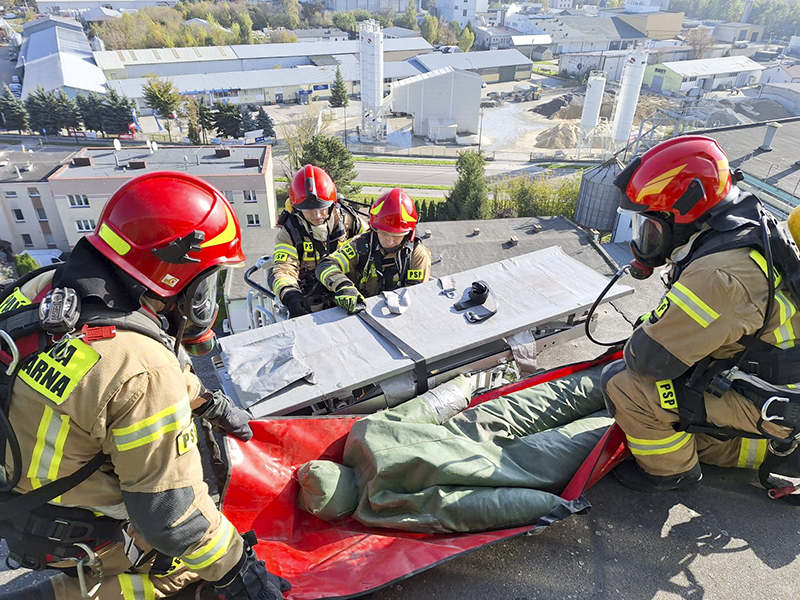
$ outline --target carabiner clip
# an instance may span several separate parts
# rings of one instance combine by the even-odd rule
[[[84,551],[86,555],[77,561],[76,569],[81,593],[84,598],[90,599],[97,593],[103,581],[104,577],[102,566],[102,562],[88,545],[83,543],[76,543],[73,545]],[[98,576],[98,581],[91,589],[87,589],[87,585],[84,570],[87,567],[95,571]]]
[[[12,359],[7,368],[5,374],[8,376],[12,375],[19,362],[20,356],[18,348],[14,340],[9,333],[4,330],[0,330],[0,338],[5,342],[9,349]]]
[[[766,400],[762,407],[761,412],[761,417],[763,421],[767,422],[782,421],[786,419],[781,416],[777,415],[771,416],[768,415],[768,409],[772,402],[781,402],[788,403],[790,398],[776,396],[772,396]]]

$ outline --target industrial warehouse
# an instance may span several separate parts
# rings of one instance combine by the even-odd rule
[[[0,72],[3,134],[0,144],[0,375],[8,394],[0,418],[0,443],[7,447],[0,501],[0,600],[309,600],[363,598],[378,600],[793,598],[800,576],[800,533],[793,527],[800,502],[800,274],[800,29],[800,18],[784,0],[718,4],[644,0],[582,5],[570,0],[542,2],[354,0],[173,3],[154,0],[43,0],[39,17],[15,5],[0,22],[11,58]],[[201,33],[176,48],[160,27],[166,20]],[[145,37],[127,45],[118,32],[141,33],[148,19],[157,25]]]

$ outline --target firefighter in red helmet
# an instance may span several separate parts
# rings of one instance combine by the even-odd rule
[[[346,309],[350,313],[356,312],[363,299],[387,291],[428,281],[432,261],[430,252],[414,234],[418,219],[416,208],[410,197],[401,188],[396,188],[380,196],[370,208],[369,224],[370,230],[346,242],[341,248],[322,261],[316,269],[317,278],[328,289],[335,293],[336,304]]]
[[[280,228],[276,240],[273,256],[274,265],[269,276],[270,285],[279,299],[288,309],[291,318],[333,306],[333,295],[316,280],[315,270],[322,259],[339,248],[346,240],[367,230],[367,226],[354,210],[339,200],[334,183],[324,170],[313,165],[306,165],[297,172],[292,180],[285,209],[278,221]]]
[[[610,411],[627,436],[628,446],[635,460],[623,462],[613,473],[624,486],[650,493],[674,489],[697,483],[702,475],[699,463],[754,468],[774,463],[778,455],[793,451],[800,426],[800,396],[793,387],[798,380],[800,319],[797,250],[787,233],[753,195],[737,188],[741,173],[731,171],[725,154],[713,138],[685,135],[659,144],[631,162],[614,183],[624,192],[620,208],[633,212],[632,275],[644,279],[655,269],[666,265],[663,276],[667,290],[657,307],[642,318],[624,348],[624,359],[608,366],[604,372],[604,386]]]
[[[252,437],[248,415],[219,392],[208,392],[191,371],[184,345],[197,354],[213,348],[213,323],[217,313],[217,274],[220,268],[242,264],[241,231],[234,211],[223,195],[205,181],[181,172],[153,172],[128,181],[106,203],[95,231],[78,242],[66,262],[37,270],[9,286],[0,294],[0,326],[16,343],[19,360],[1,352],[0,388],[10,391],[7,412],[0,415],[0,443],[12,451],[4,455],[6,477],[0,491],[0,534],[8,543],[10,560],[25,567],[58,569],[64,572],[31,588],[0,597],[29,600],[164,598],[201,579],[209,582],[228,599],[279,599],[290,584],[269,573],[252,549],[253,540],[240,534],[217,508],[204,481],[193,412],[244,441]]]

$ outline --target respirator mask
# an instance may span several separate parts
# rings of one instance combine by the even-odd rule
[[[219,311],[217,296],[219,270],[215,269],[198,277],[179,294],[172,308],[165,315],[169,324],[168,332],[179,340],[189,354],[196,356],[202,356],[212,351],[216,345],[216,335],[212,329]]]

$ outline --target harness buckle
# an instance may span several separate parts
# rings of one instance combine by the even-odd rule
[[[63,532],[69,528],[70,524],[68,521],[61,519],[54,519],[55,529],[53,532],[53,535],[47,536],[47,539],[52,541],[59,542],[63,541]]]
[[[74,559],[77,563],[76,568],[79,585],[82,597],[87,598],[92,598],[98,591],[103,581],[104,577],[101,560],[95,553],[91,547],[84,543],[75,543],[74,545],[85,552],[85,556],[79,559]],[[97,573],[98,579],[97,583],[90,589],[87,588],[87,584],[85,572],[86,568],[90,569]]]
[[[784,421],[785,417],[778,415],[769,416],[768,413],[769,406],[774,402],[790,403],[789,398],[776,396],[770,396],[764,403],[761,409],[761,416],[763,421],[767,422]]]

